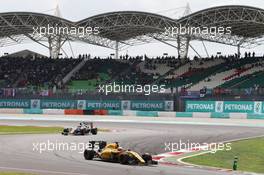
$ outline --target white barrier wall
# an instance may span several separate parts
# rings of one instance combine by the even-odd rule
[[[176,112],[158,112],[158,116],[161,117],[175,117],[176,116]]]
[[[111,113],[115,115],[125,116],[129,116],[154,117],[167,117],[172,118],[177,117],[182,118],[180,117],[197,118],[216,118],[221,119],[219,118],[226,119],[264,119],[264,114],[260,114],[240,113],[222,113],[198,112],[176,112],[156,111],[140,111],[126,110],[122,110],[124,111],[119,111],[116,113],[112,111]],[[58,115],[65,115],[65,110],[63,109],[44,109],[40,111],[29,111],[25,110],[27,109],[4,108],[0,108],[0,114],[37,114]],[[86,114],[81,114],[84,115]]]
[[[193,118],[211,118],[211,113],[206,113],[198,112],[194,112],[193,114]]]
[[[123,112],[123,116],[136,116],[136,111],[128,110],[124,110]]]
[[[231,113],[229,114],[231,119],[247,119],[247,114],[245,113]]]
[[[18,109],[14,108],[0,108],[0,113],[5,114],[23,114],[24,113],[23,109],[19,109],[18,107]]]
[[[64,114],[64,110],[62,109],[43,109],[43,114],[56,115],[63,115]]]

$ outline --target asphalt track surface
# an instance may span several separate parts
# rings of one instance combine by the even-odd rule
[[[116,121],[108,122],[98,121],[94,123],[100,128],[112,129],[112,132],[100,132],[95,136],[63,136],[59,134],[29,135],[0,135],[0,171],[16,171],[33,173],[43,175],[56,175],[60,174],[69,175],[102,175],[106,174],[121,175],[212,175],[240,174],[231,172],[224,172],[213,170],[209,170],[193,167],[160,165],[147,167],[143,166],[131,166],[121,165],[117,163],[113,163],[98,161],[88,161],[84,160],[81,148],[77,150],[58,150],[52,151],[47,150],[41,153],[33,145],[39,143],[66,143],[71,144],[86,143],[92,140],[118,141],[122,147],[131,149],[142,153],[146,152],[156,154],[167,152],[170,150],[165,150],[165,143],[179,143],[180,140],[185,143],[211,143],[256,136],[264,135],[264,127],[230,126],[223,125],[183,124],[164,124],[152,123],[114,122]],[[72,121],[34,121],[12,120],[0,120],[0,125],[28,125],[51,126],[74,126],[78,122]]]

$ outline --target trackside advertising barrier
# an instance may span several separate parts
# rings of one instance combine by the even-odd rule
[[[0,108],[30,108],[31,106],[31,101],[26,99],[27,100],[13,99],[0,99]]]
[[[77,101],[73,100],[40,100],[40,108],[43,109],[77,109]]]
[[[173,111],[174,106],[174,102],[172,101],[147,101],[139,100],[141,101],[117,100],[72,100],[50,99],[28,99],[24,100],[16,99],[0,99],[0,108],[16,108],[29,109],[33,109],[37,112],[37,109],[69,109],[92,110],[98,110],[102,109],[107,110],[131,110],[152,111]]]
[[[147,111],[173,111],[173,101],[131,101],[130,109],[132,110]]]
[[[121,108],[121,101],[117,100],[107,100],[103,101],[95,100],[87,100],[82,102],[85,102],[85,106],[84,104],[86,110],[102,109],[113,110],[120,110]]]
[[[264,113],[264,107],[263,102],[257,101],[186,101],[185,111],[188,112],[203,112],[222,113],[241,113],[256,114],[260,114]]]

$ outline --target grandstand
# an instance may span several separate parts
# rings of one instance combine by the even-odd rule
[[[188,60],[181,60],[171,57],[160,57],[154,59],[144,58],[129,58],[125,60],[108,59],[94,58],[86,60],[82,59],[71,59],[67,58],[61,59],[37,58],[22,58],[2,57],[0,60],[1,64],[0,68],[1,88],[19,88],[34,87],[44,89],[52,88],[55,86],[59,89],[67,88],[73,90],[77,90],[94,91],[101,84],[114,81],[126,84],[151,84],[155,82],[159,84],[166,84],[168,88],[180,88],[184,87],[191,91],[198,91],[203,88],[213,89],[218,87],[225,88],[248,88],[258,86],[262,86],[261,76],[263,72],[263,57],[236,58],[232,57],[228,58],[223,57]],[[85,63],[77,70],[73,72],[71,71],[84,61]],[[69,80],[66,82],[61,82],[67,74]],[[69,78],[69,73],[73,74]]]
[[[73,19],[83,15],[98,13],[110,9],[144,9],[152,12],[134,11],[116,11],[98,14],[75,21],[64,18],[58,8],[40,12],[56,1],[48,0],[45,4],[31,0],[23,1],[15,0],[5,2],[2,10],[11,12],[0,12],[0,50],[0,85],[0,175],[45,175],[49,174],[100,175],[105,174],[126,175],[229,175],[233,174],[240,175],[259,173],[264,173],[264,52],[255,46],[263,45],[264,31],[264,9],[240,5],[210,6],[223,3],[209,0],[201,2],[193,1],[196,9],[211,6],[192,13],[190,6],[175,8],[174,5],[181,6],[183,1],[164,0],[150,1],[89,1],[81,0],[74,3],[65,0],[61,2],[67,16]],[[179,17],[165,16],[164,12],[172,12]],[[180,17],[178,10],[185,8],[184,14]],[[37,12],[23,12],[22,9],[32,9]],[[54,15],[45,14],[54,10]],[[31,41],[31,45],[22,45]],[[260,1],[252,3],[261,5]],[[250,3],[245,1],[239,4]]]
[[[23,12],[0,13],[0,46],[4,47],[30,40],[49,48],[50,56],[44,58],[39,54],[27,56],[7,55],[0,58],[0,85],[2,96],[7,89],[24,90],[34,90],[34,93],[45,90],[54,92],[69,92],[73,93],[96,92],[99,85],[114,82],[126,84],[153,84],[166,85],[166,93],[172,94],[182,92],[199,92],[205,89],[212,91],[223,91],[233,89],[264,89],[263,72],[263,57],[258,57],[253,53],[246,53],[243,58],[239,48],[246,48],[261,44],[264,28],[264,10],[258,8],[245,6],[222,6],[202,10],[192,14],[188,14],[180,19],[173,19],[160,15],[151,13],[132,11],[114,12],[97,15],[77,22],[73,22],[60,17],[37,13]],[[87,55],[76,58],[58,58],[63,44],[68,41],[79,41],[90,44],[107,47],[115,50],[115,55],[110,57],[93,57]],[[166,55],[154,57],[146,55],[134,57],[127,55],[119,55],[119,51],[125,47],[159,41],[177,49],[178,54],[173,56]],[[50,34],[41,37],[33,32],[33,28],[55,24],[63,27],[84,26],[98,27],[100,32],[96,35],[92,34],[81,36],[70,34],[62,35]],[[208,34],[170,35],[166,34],[166,28],[174,27],[180,25],[198,27],[204,26],[231,27],[232,33],[213,37]],[[193,40],[214,42],[237,47],[238,52],[233,55],[215,55],[202,58],[189,41]],[[194,50],[197,54],[192,60],[188,56],[188,49]],[[175,41],[176,45],[168,43]]]

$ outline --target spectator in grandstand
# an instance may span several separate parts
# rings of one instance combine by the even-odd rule
[[[29,58],[31,57],[24,58],[20,58],[2,57],[0,60],[0,79],[4,79],[5,83],[4,87],[23,87],[28,86],[45,87],[49,87],[53,88],[53,86],[58,84],[61,79],[76,65],[82,60],[78,59],[60,59],[38,58]]]

